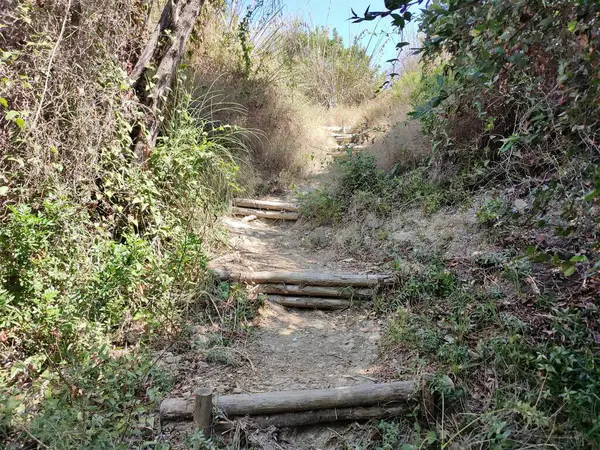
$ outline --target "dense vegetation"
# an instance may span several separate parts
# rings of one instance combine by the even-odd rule
[[[177,69],[177,79],[160,103],[146,102],[147,91],[132,83],[130,75],[161,12],[155,2],[108,1],[90,2],[63,0],[40,2],[9,0],[0,3],[0,389],[0,440],[8,445],[59,448],[96,448],[169,447],[157,432],[156,403],[170,386],[170,375],[161,369],[161,354],[190,347],[193,327],[209,321],[221,347],[241,333],[258,304],[249,301],[242,290],[214,285],[206,269],[209,253],[219,246],[221,230],[215,225],[233,193],[254,187],[253,177],[277,181],[281,171],[295,170],[297,141],[306,140],[308,124],[300,126],[304,116],[319,116],[322,106],[306,97],[301,110],[289,99],[293,92],[305,95],[283,76],[278,82],[274,67],[286,58],[306,57],[307,42],[283,51],[283,37],[260,41],[260,19],[253,25],[252,17],[261,11],[239,14],[227,4],[207,3],[197,21],[184,63]],[[157,146],[144,148],[142,158],[136,152],[136,140],[150,118],[161,124]],[[347,51],[336,38],[324,58],[354,58],[347,52],[355,52],[365,68],[369,64],[359,46]],[[154,86],[154,66],[147,67],[147,90]],[[291,40],[313,33],[309,30],[289,34]],[[230,29],[223,27],[220,15],[228,16]],[[275,35],[287,35],[287,29],[275,28]],[[332,80],[345,66],[338,64]]]
[[[414,64],[376,98],[372,97],[384,79],[368,53],[358,42],[345,48],[338,34],[280,20],[273,5],[258,1],[251,9],[221,1],[205,4],[162,111],[150,111],[129,77],[160,14],[154,2],[56,0],[40,2],[0,0],[0,440],[14,446],[62,448],[166,448],[152,411],[171,381],[159,364],[163,351],[188,348],[195,324],[211,322],[220,347],[241,334],[257,306],[240,290],[214,284],[206,270],[209,256],[219,244],[218,218],[236,191],[286,188],[322,142],[321,127],[328,115],[350,110],[365,137],[376,112],[408,101],[433,145],[425,151],[403,146],[391,172],[380,169],[376,155],[353,154],[337,166],[335,184],[306,196],[303,214],[315,224],[342,227],[350,221],[387,220],[402,212],[428,217],[474,206],[479,228],[495,251],[448,258],[444,246],[415,247],[389,244],[382,228],[346,249],[357,257],[371,255],[395,270],[399,283],[396,292],[375,300],[375,311],[388,317],[383,356],[406,352],[411,369],[451,374],[457,388],[440,387],[444,410],[418,410],[403,421],[379,423],[380,435],[361,446],[349,443],[347,448],[595,448],[600,446],[600,313],[597,306],[600,295],[600,8],[596,1],[406,0],[385,1],[386,10],[354,17],[356,21],[390,18],[400,31],[416,21],[422,34],[421,65]],[[161,118],[160,137],[141,165],[134,150],[136,133],[150,116]],[[199,436],[190,446],[212,446]]]
[[[447,393],[446,411],[424,411],[417,432],[410,422],[393,425],[391,442],[402,442],[405,448],[441,447],[474,448],[597,448],[600,444],[600,361],[598,300],[600,296],[600,177],[600,48],[600,9],[596,1],[522,2],[452,0],[444,2],[400,1],[386,3],[387,10],[354,16],[357,22],[388,16],[400,31],[414,18],[415,6],[425,7],[417,19],[422,35],[423,76],[412,94],[413,114],[433,140],[433,151],[416,162],[410,154],[400,160],[391,174],[376,167],[374,158],[358,154],[341,164],[336,186],[310,194],[305,205],[306,213],[321,223],[343,225],[342,218],[361,210],[358,217],[372,215],[385,218],[401,210],[417,209],[430,216],[445,207],[461,208],[477,204],[476,218],[496,250],[455,258],[448,255],[444,246],[389,248],[382,253],[398,271],[400,286],[396,294],[380,301],[381,311],[395,314],[388,327],[387,352],[410,352],[415,367],[434,367],[458,380],[457,389]],[[374,230],[355,254],[364,255],[373,242],[385,242],[385,232]]]

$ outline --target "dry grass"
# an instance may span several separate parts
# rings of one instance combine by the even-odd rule
[[[377,166],[385,170],[390,170],[395,167],[404,170],[409,170],[415,167],[431,154],[431,141],[421,133],[421,125],[419,121],[411,119],[408,114],[413,108],[410,97],[417,84],[420,74],[418,68],[409,72],[392,88],[385,90],[361,106],[355,107],[340,107],[327,111],[327,117],[328,125],[342,125],[347,127],[360,135],[361,142],[368,145],[368,152],[376,157]]]
[[[258,30],[261,37],[256,43],[253,53],[255,70],[251,74],[246,73],[243,54],[240,44],[236,19],[229,17],[227,13],[207,5],[204,11],[189,67],[192,88],[196,97],[207,96],[212,97],[210,115],[217,122],[241,126],[253,131],[247,142],[250,153],[251,163],[242,170],[240,175],[241,183],[250,191],[274,191],[288,187],[304,174],[316,154],[327,144],[327,133],[322,127],[324,120],[324,110],[285,85],[285,78],[274,65],[275,57],[269,49],[277,46],[278,23],[274,22],[272,31]]]
[[[82,194],[81,189],[88,190],[84,185],[93,179],[101,149],[113,145],[119,145],[122,137],[115,134],[134,119],[136,105],[131,93],[127,88],[126,73],[139,50],[137,46],[144,32],[145,14],[138,3],[123,0],[87,1],[54,0],[45,2],[43,7],[26,7],[21,1],[2,1],[0,22],[6,26],[0,34],[0,47],[14,56],[0,62],[3,79],[0,83],[0,97],[7,98],[9,110],[16,110],[24,121],[22,129],[0,118],[0,146],[11,146],[11,160],[0,161],[0,169],[13,174],[18,171],[22,177],[10,181],[21,188],[34,187],[39,190],[57,185],[59,177],[61,188]]]

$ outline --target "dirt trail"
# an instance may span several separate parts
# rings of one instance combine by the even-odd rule
[[[381,325],[380,321],[369,317],[369,310],[356,307],[341,311],[327,311],[290,309],[267,302],[254,322],[255,329],[244,346],[239,348],[252,363],[254,370],[248,364],[233,375],[221,367],[209,367],[199,378],[220,393],[246,393],[298,389],[308,389],[346,386],[375,381]],[[224,222],[230,231],[231,251],[212,262],[231,269],[257,270],[318,271],[337,271],[351,273],[362,273],[368,268],[356,266],[352,261],[338,261],[332,253],[312,248],[309,239],[311,231],[304,228],[301,223],[268,222],[256,220],[247,225],[237,218],[227,218]],[[257,444],[270,449],[274,438],[280,448],[333,448],[340,427],[312,427],[304,430],[290,430],[276,437],[270,432],[257,437]]]
[[[357,306],[341,311],[326,311],[289,309],[266,301],[254,323],[245,343],[237,343],[233,350],[240,360],[238,367],[209,364],[189,357],[184,361],[176,361],[180,371],[185,371],[184,380],[176,389],[182,396],[189,396],[200,386],[213,388],[216,393],[250,393],[282,390],[338,387],[377,381],[379,346],[382,322],[371,315],[369,310]],[[229,232],[229,251],[212,261],[212,265],[229,269],[248,270],[269,270],[365,273],[374,271],[374,267],[358,264],[351,258],[341,260],[330,250],[316,248],[311,238],[314,232],[301,222],[276,222],[258,219],[246,224],[240,218],[228,217],[222,220]],[[349,437],[353,425],[341,425],[289,430],[269,430],[253,433],[250,438],[255,448],[274,448],[299,449],[336,448],[341,436]],[[291,193],[277,197],[268,197],[269,200],[289,201]]]

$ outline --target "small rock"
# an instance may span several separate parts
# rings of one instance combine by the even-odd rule
[[[165,358],[164,359],[165,363],[170,364],[178,364],[180,360],[180,357],[178,356],[169,356]]]
[[[204,361],[199,361],[196,365],[198,369],[206,369],[210,367],[210,365]]]
[[[521,199],[516,199],[514,202],[514,206],[516,210],[520,213],[523,213],[528,207],[528,203]]]
[[[331,232],[331,228],[325,227],[318,227],[310,234],[309,238],[309,242],[316,247],[322,247],[327,245],[330,239]]]
[[[364,220],[364,224],[368,227],[373,229],[377,229],[381,227],[383,224],[383,220],[378,218],[375,214],[371,213],[367,214]]]

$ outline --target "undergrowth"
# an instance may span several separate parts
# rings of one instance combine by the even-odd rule
[[[354,18],[359,22],[387,16],[401,32],[409,21],[417,20],[424,38],[420,49],[424,64],[423,76],[411,98],[416,110],[412,114],[432,140],[432,152],[409,156],[410,165],[399,159],[396,171],[379,172],[369,157],[353,156],[341,165],[335,186],[306,197],[305,216],[321,224],[348,227],[344,220],[362,222],[369,213],[384,218],[399,210],[427,216],[449,206],[454,213],[464,203],[474,219],[471,231],[485,236],[485,251],[456,255],[445,251],[443,243],[427,247],[427,239],[404,240],[396,245],[397,261],[388,265],[396,271],[399,281],[395,293],[376,299],[375,310],[390,318],[384,342],[390,372],[437,371],[453,375],[456,387],[441,410],[425,411],[413,421],[383,424],[384,433],[367,448],[372,448],[473,448],[597,448],[600,444],[600,369],[598,293],[600,289],[599,189],[598,104],[599,69],[598,36],[598,5],[594,2],[475,2],[459,0],[432,2],[403,0]],[[362,255],[376,246],[376,239],[362,239]],[[412,13],[417,4],[424,8],[420,17]],[[383,222],[370,220],[378,234]]]
[[[179,87],[172,95],[172,108],[159,142],[143,167],[133,155],[129,124],[118,118],[104,147],[99,148],[91,165],[80,171],[77,152],[55,151],[43,185],[34,176],[45,163],[38,156],[36,143],[45,136],[28,133],[31,122],[9,126],[12,150],[2,154],[0,225],[0,340],[2,366],[0,370],[0,437],[9,446],[28,445],[55,448],[127,448],[151,445],[169,448],[157,433],[159,424],[155,412],[156,404],[171,386],[170,376],[158,364],[164,351],[187,348],[185,330],[195,323],[213,323],[213,329],[231,341],[242,334],[258,304],[233,291],[223,296],[207,270],[208,250],[215,244],[216,220],[227,208],[229,197],[239,190],[236,171],[249,152],[243,143],[245,130],[224,125],[208,126],[212,121],[195,106],[198,102]],[[119,73],[110,83],[126,83]],[[119,109],[110,111],[119,117]]]
[[[301,206],[303,217],[319,225],[332,225],[339,224],[345,219],[355,219],[359,216],[371,212],[382,218],[389,217],[392,213],[406,210],[410,208],[420,208],[424,214],[434,213],[446,206],[459,204],[469,199],[469,187],[467,178],[456,176],[442,180],[435,180],[430,177],[427,164],[407,172],[385,171],[377,167],[375,156],[364,153],[348,151],[348,158],[337,162],[333,168],[335,179],[328,187],[314,190],[302,196]]]

